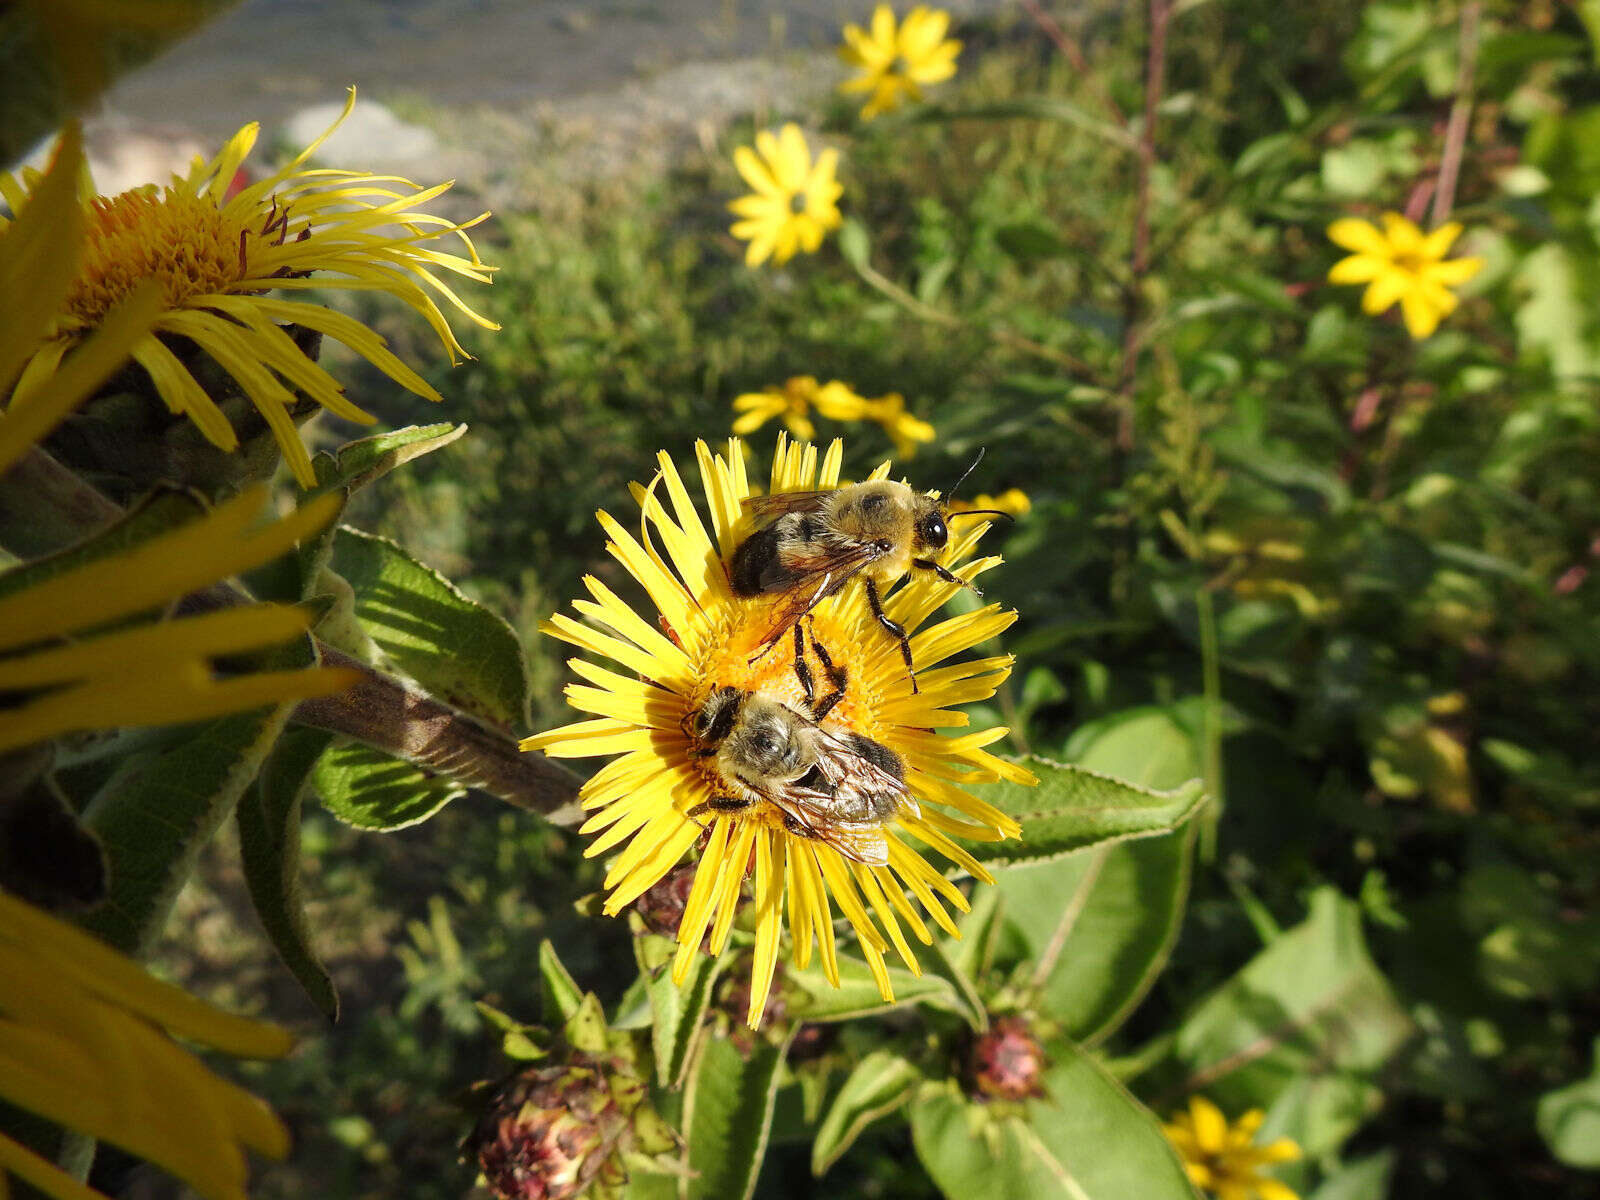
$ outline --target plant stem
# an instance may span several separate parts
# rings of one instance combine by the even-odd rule
[[[1079,75],[1086,79],[1092,78],[1089,64],[1081,48],[1043,7],[1039,0],[1021,0],[1021,6]],[[1118,125],[1126,127],[1128,120],[1107,88],[1096,86],[1098,98],[1111,117]]]
[[[1202,664],[1203,698],[1202,769],[1206,790],[1212,801],[1204,818],[1200,847],[1201,861],[1211,863],[1216,855],[1218,828],[1223,806],[1224,784],[1222,751],[1220,661],[1214,603],[1210,587],[1202,582],[1195,595]]]
[[[1481,0],[1469,0],[1462,7],[1458,40],[1458,71],[1454,98],[1447,125],[1432,213],[1432,223],[1436,228],[1448,218],[1453,204],[1472,106],[1472,90],[1479,39],[1479,29],[1482,6]]]

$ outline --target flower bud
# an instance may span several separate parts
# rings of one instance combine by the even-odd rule
[[[1046,1065],[1042,1049],[1021,1016],[1010,1016],[999,1019],[990,1031],[979,1036],[970,1047],[968,1067],[973,1092],[980,1097],[999,1100],[1019,1100],[1043,1095],[1042,1078]]]
[[[634,904],[646,927],[652,932],[670,937],[676,935],[684,913],[697,869],[697,864],[681,864],[671,870],[642,894]]]
[[[582,1194],[622,1148],[630,1126],[597,1059],[576,1052],[566,1064],[532,1066],[510,1077],[494,1093],[469,1142],[469,1153],[473,1153],[496,1200],[569,1200]]]

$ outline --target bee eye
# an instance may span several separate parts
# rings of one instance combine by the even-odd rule
[[[948,529],[942,517],[936,513],[928,517],[924,522],[921,529],[922,538],[926,544],[936,549],[941,549],[948,543]]]

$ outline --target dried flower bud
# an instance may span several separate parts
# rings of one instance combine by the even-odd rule
[[[697,868],[696,864],[683,864],[674,868],[643,893],[634,904],[649,931],[666,936],[675,936],[682,920]]]
[[[533,1066],[511,1077],[497,1089],[469,1142],[469,1152],[474,1154],[493,1195],[500,1200],[569,1200],[582,1194],[622,1147],[631,1125],[614,1096],[601,1063],[589,1056],[575,1053],[565,1065]]]
[[[1042,1049],[1022,1017],[1010,1016],[998,1020],[991,1030],[976,1039],[969,1052],[969,1074],[973,1090],[978,1096],[1000,1100],[1018,1100],[1043,1095],[1042,1078],[1046,1065]]]

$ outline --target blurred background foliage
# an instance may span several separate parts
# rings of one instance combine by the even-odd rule
[[[1090,2],[1062,15],[1092,64],[1080,72],[1020,15],[967,25],[961,74],[930,108],[860,126],[842,98],[821,113],[822,137],[843,143],[848,227],[836,246],[775,273],[739,268],[722,201],[742,190],[727,155],[775,115],[753,114],[671,168],[551,192],[532,213],[499,212],[483,255],[502,267],[483,309],[505,328],[470,344],[479,362],[432,379],[472,434],[355,500],[354,520],[389,536],[509,617],[529,652],[535,729],[561,722],[562,653],[535,630],[589,571],[627,591],[595,534],[594,508],[617,511],[659,447],[682,461],[695,439],[724,433],[732,397],[802,373],[846,380],[865,396],[898,390],[940,433],[903,471],[920,487],[946,487],[983,447],[970,491],[1026,490],[1033,509],[999,537],[1007,560],[985,586],[1023,616],[1006,641],[1018,670],[984,721],[1012,726],[1014,747],[1166,788],[1204,774],[1227,801],[1189,875],[1187,833],[1115,847],[1094,862],[1095,923],[1077,927],[1040,1007],[1162,1116],[1202,1089],[1232,1112],[1259,1105],[1309,1156],[1283,1177],[1322,1200],[1449,1195],[1455,1200],[1592,1194],[1597,1151],[1593,1044],[1600,1031],[1600,769],[1596,765],[1600,484],[1599,8],[1541,0],[1482,4],[1473,105],[1453,214],[1487,265],[1438,334],[1421,343],[1322,281],[1338,253],[1322,232],[1336,216],[1428,208],[1462,71],[1461,4],[1198,2],[1175,6],[1150,188],[1150,269],[1129,287],[1136,160],[1097,113],[1141,110],[1146,32],[1143,6]],[[448,1169],[462,1126],[449,1094],[491,1068],[477,999],[518,1014],[537,1011],[539,941],[553,938],[575,976],[614,1005],[635,968],[622,922],[579,923],[572,903],[599,885],[575,838],[472,795],[422,825],[373,839],[316,811],[302,833],[313,928],[346,1002],[342,1024],[250,1079],[295,1126],[295,1158],[263,1173],[258,1195],[460,1196],[471,1174]],[[935,1180],[962,1177],[926,1150],[939,1112],[873,1126],[815,1183],[806,1089],[839,1085],[786,1075],[758,1196],[932,1196]],[[233,857],[219,846],[182,902],[161,961],[188,983],[321,1026],[251,929]],[[1001,995],[1050,940],[1024,914],[1082,883],[1076,861],[1005,872],[990,956],[972,966]],[[1207,762],[1202,606],[1214,617],[1223,737]],[[393,426],[438,415],[371,378],[351,389]],[[906,1034],[910,1019],[891,1013],[871,1035],[846,1027],[835,1064]],[[823,428],[850,435],[846,476],[860,477],[890,450],[876,430]],[[1039,117],[1038,98],[1064,101],[1086,120]],[[1138,326],[1138,370],[1125,379],[1130,321]],[[385,328],[404,358],[418,329]]]

